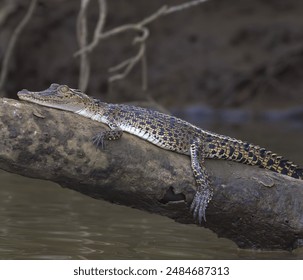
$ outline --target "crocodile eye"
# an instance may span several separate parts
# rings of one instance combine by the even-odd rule
[[[69,91],[69,90],[68,86],[64,85],[60,87],[59,90],[61,93],[65,93]]]

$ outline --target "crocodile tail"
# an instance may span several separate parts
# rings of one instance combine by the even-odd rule
[[[219,136],[216,140],[208,144],[208,154],[213,158],[217,158],[229,160],[239,162],[250,165],[254,165],[282,174],[289,176],[294,178],[303,180],[303,169],[296,165],[290,161],[272,152],[258,146],[237,140],[232,138],[228,139],[223,139]]]
[[[282,157],[275,154],[270,151],[266,151],[264,157],[264,149],[260,148],[261,162],[262,162],[261,167],[262,167],[291,177],[299,179],[303,179],[303,170],[296,165],[290,161]]]

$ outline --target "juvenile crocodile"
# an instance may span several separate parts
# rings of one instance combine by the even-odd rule
[[[176,117],[158,112],[153,110],[129,105],[108,104],[88,96],[77,89],[72,89],[65,85],[52,84],[49,88],[43,91],[37,92],[32,92],[25,89],[17,93],[20,99],[45,106],[73,112],[96,121],[103,123],[109,126],[110,130],[101,132],[93,138],[94,143],[103,147],[104,140],[116,140],[120,138],[124,131],[144,139],[164,149],[187,155],[191,157],[191,165],[197,188],[194,198],[191,205],[191,209],[195,220],[200,223],[205,219],[205,211],[208,204],[212,197],[213,193],[212,187],[204,165],[204,158],[229,160],[251,165],[255,165],[279,173],[298,179],[303,179],[303,170],[289,161],[263,148],[226,136],[221,135],[208,131],[204,130]]]

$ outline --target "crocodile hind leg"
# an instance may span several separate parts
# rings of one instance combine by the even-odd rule
[[[190,147],[191,165],[197,186],[197,190],[191,205],[191,210],[193,213],[194,218],[200,225],[202,222],[202,220],[206,221],[206,217],[205,212],[208,204],[212,197],[213,193],[208,175],[206,170],[204,166],[205,150],[200,140],[194,140]]]

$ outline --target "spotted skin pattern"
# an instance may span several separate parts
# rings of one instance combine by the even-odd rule
[[[200,224],[206,220],[206,209],[213,195],[213,191],[207,171],[204,165],[205,158],[230,160],[250,165],[254,165],[282,174],[299,179],[303,179],[303,170],[291,162],[261,147],[232,138],[204,130],[176,117],[158,112],[150,109],[142,108],[135,106],[103,103],[99,100],[90,97],[76,89],[72,89],[65,85],[52,84],[48,89],[38,92],[32,92],[27,90],[23,90],[18,93],[20,99],[46,106],[73,112],[96,121],[101,122],[109,126],[110,130],[101,132],[93,138],[93,142],[97,145],[103,148],[105,140],[117,140],[122,137],[123,132],[130,133],[156,145],[161,148],[190,156],[191,160],[191,165],[196,183],[196,193],[191,205],[191,210],[196,221]]]

